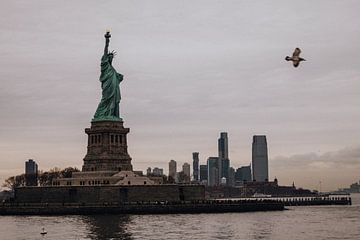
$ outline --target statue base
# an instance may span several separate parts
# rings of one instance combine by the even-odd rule
[[[123,122],[123,119],[118,117],[112,116],[105,116],[107,117],[98,118],[94,118],[93,117],[92,122],[96,122],[111,121],[118,121]]]
[[[103,120],[93,119],[91,123],[91,127],[85,129],[86,134],[88,134],[88,142],[87,153],[84,159],[84,163],[81,171],[132,171],[131,158],[127,151],[127,134],[131,130],[128,128],[124,128],[122,119],[118,118],[116,121],[115,119]]]

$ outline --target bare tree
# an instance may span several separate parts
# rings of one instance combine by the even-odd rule
[[[25,174],[21,174],[21,175],[14,176],[7,178],[3,184],[2,183],[2,187],[9,188],[7,189],[14,190],[16,187],[25,186]]]

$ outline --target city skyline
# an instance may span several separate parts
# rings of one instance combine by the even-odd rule
[[[332,1],[303,2],[295,5],[286,1],[277,1],[273,3],[200,1],[185,3],[174,1],[159,1],[144,3],[130,1],[101,3],[77,1],[70,5],[39,0],[32,4],[25,2],[3,4],[0,12],[3,18],[0,24],[0,65],[0,112],[0,183],[7,177],[24,172],[24,161],[34,159],[42,171],[55,167],[81,166],[85,155],[87,138],[84,130],[93,118],[100,95],[98,78],[104,29],[110,28],[113,33],[111,50],[116,49],[118,53],[114,65],[124,77],[120,110],[125,126],[131,128],[128,138],[129,150],[135,170],[145,170],[149,165],[165,169],[170,159],[175,159],[180,165],[192,161],[191,152],[200,152],[200,163],[204,164],[208,156],[217,156],[217,138],[219,132],[225,131],[230,134],[229,151],[232,167],[246,166],[251,162],[251,136],[264,133],[269,139],[269,166],[272,179],[275,175],[282,184],[289,185],[293,182],[304,188],[316,189],[321,180],[323,190],[336,190],[359,180],[360,165],[359,124],[360,119],[358,90],[360,86],[358,65],[360,49],[358,43],[360,36],[358,9],[360,5],[356,0],[343,3]],[[306,60],[296,70],[283,58],[299,46]],[[75,13],[71,9],[83,9]]]
[[[200,165],[199,152],[192,152],[192,174],[190,174],[190,164],[187,162],[184,163],[181,171],[177,172],[176,168],[177,162],[173,159],[169,161],[168,175],[164,174],[164,176],[170,177],[178,183],[183,182],[206,185],[213,186],[226,185],[232,187],[241,185],[245,182],[255,181],[258,182],[271,182],[272,179],[269,178],[268,153],[266,136],[262,135],[254,135],[252,145],[252,163],[248,166],[231,166],[228,153],[228,145],[229,141],[227,132],[220,132],[220,136],[218,139],[218,157],[207,156],[206,165]],[[147,175],[151,174],[151,167],[148,167],[146,171]],[[178,176],[188,176],[187,181],[182,177]],[[154,172],[158,168],[154,166]]]

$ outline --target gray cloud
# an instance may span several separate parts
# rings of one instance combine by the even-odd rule
[[[268,3],[261,1],[173,1],[169,0],[143,1],[76,1],[65,3],[38,0],[5,2],[0,9],[0,123],[0,158],[2,171],[0,175],[5,176],[16,169],[22,169],[26,158],[35,158],[44,170],[56,166],[81,165],[86,149],[86,137],[82,129],[88,127],[100,98],[99,63],[103,46],[103,33],[106,28],[111,28],[113,35],[110,48],[119,52],[113,66],[126,77],[121,87],[122,94],[121,109],[127,127],[131,128],[129,139],[129,149],[135,168],[142,169],[155,164],[165,168],[170,158],[180,162],[191,161],[191,151],[200,151],[203,163],[208,156],[216,155],[216,140],[220,131],[229,131],[231,161],[235,167],[249,163],[251,156],[251,138],[253,134],[267,134],[270,156],[291,155],[298,152],[329,152],[348,146],[352,146],[359,140],[360,124],[359,99],[360,54],[359,1],[304,1],[293,3],[285,0]],[[296,70],[283,60],[297,45],[303,49],[303,56],[309,60]]]
[[[320,153],[315,153],[297,154],[286,157],[282,156],[275,157],[270,159],[270,166],[272,176],[277,176],[282,184],[288,184],[295,181],[296,185],[307,188],[326,191],[335,190],[339,188],[349,187],[350,184],[360,180],[360,147],[359,146],[345,148],[335,151]]]
[[[298,167],[309,168],[318,166],[335,168],[340,168],[349,167],[358,168],[360,178],[360,147],[354,147],[352,148],[346,148],[336,151],[328,152],[320,154],[314,153],[298,154],[286,157],[284,156],[277,156],[271,159],[272,167],[277,168],[294,168]]]

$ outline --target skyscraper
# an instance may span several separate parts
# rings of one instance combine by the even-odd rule
[[[207,161],[208,174],[208,178],[207,178],[209,187],[210,186],[215,186],[219,185],[220,181],[219,172],[218,166],[219,168],[219,158],[217,157],[209,157]]]
[[[173,180],[175,180],[177,171],[177,165],[175,160],[171,160],[169,163],[169,177],[172,177]]]
[[[203,182],[208,180],[208,172],[207,165],[200,165],[200,182]]]
[[[221,172],[222,170],[221,175],[222,177],[226,178],[227,183],[228,182],[229,176],[230,164],[230,160],[228,159],[221,159]]]
[[[190,164],[186,163],[184,163],[182,167],[182,170],[185,176],[184,180],[185,180],[186,183],[189,183],[190,181]]]
[[[228,180],[229,176],[229,172],[230,162],[228,154],[228,136],[227,132],[222,132],[220,133],[220,137],[218,140],[218,149],[219,167],[218,166],[219,174],[219,179],[223,178],[224,177]]]
[[[228,186],[235,186],[235,169],[232,167],[230,167],[229,170],[229,177],[227,183]]]
[[[254,181],[265,182],[263,181],[268,181],[269,178],[268,173],[268,156],[267,145],[266,136],[264,135],[254,135],[253,137],[252,150],[252,178]]]
[[[219,158],[224,159],[228,159],[228,137],[227,132],[221,132],[220,134],[220,138],[218,140],[218,146]]]
[[[199,181],[199,152],[195,152],[191,153],[193,154],[193,177],[195,181]]]

